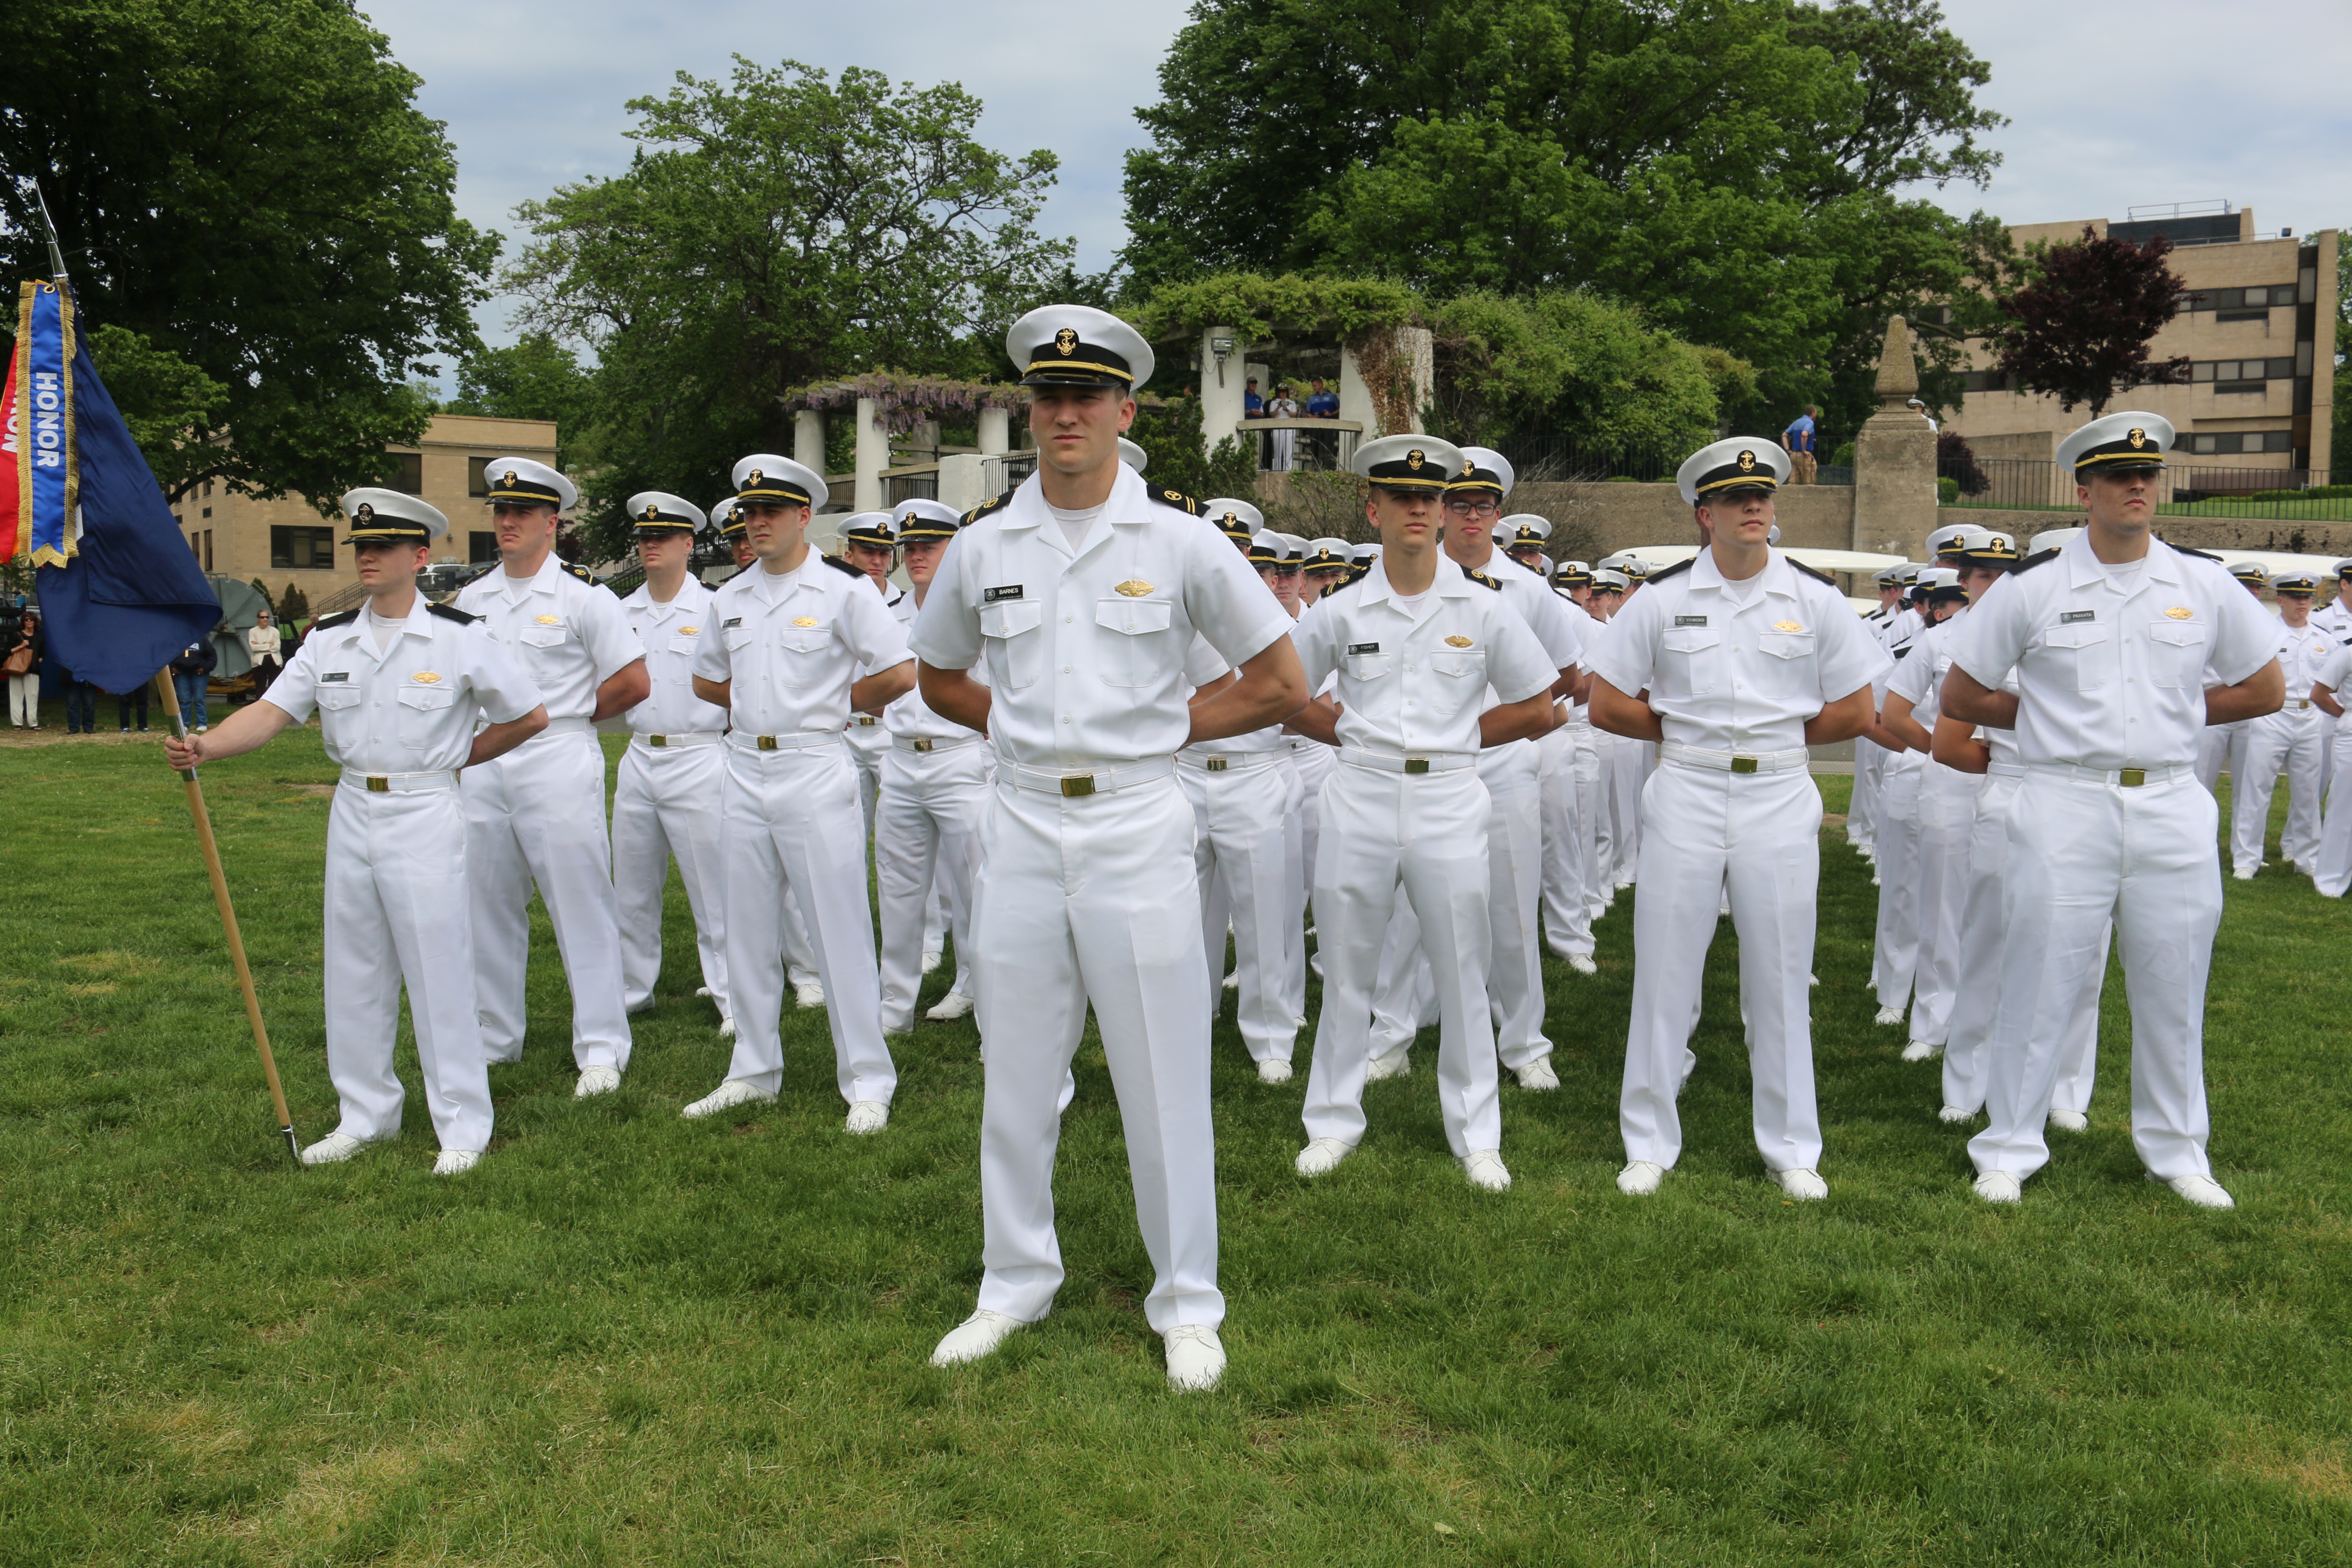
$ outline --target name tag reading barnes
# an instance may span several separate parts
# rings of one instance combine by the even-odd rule
[[[2063,612],[2060,618],[2061,624],[2072,624],[2095,621],[2096,617],[2095,612],[2089,610]]]
[[[1378,654],[1381,650],[1381,645],[1377,642],[1370,642],[1348,645],[1347,654],[1350,656]]]
[[[985,587],[983,594],[983,602],[988,603],[1024,599],[1025,588],[1022,584]]]
[[[1677,615],[1675,620],[1675,626],[1706,626],[1708,623],[1708,617],[1704,615],[1690,616],[1686,615]]]

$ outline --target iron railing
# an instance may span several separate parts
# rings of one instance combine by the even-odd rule
[[[2159,512],[2166,515],[2352,522],[2352,486],[2330,485],[2327,470],[2277,468],[2220,468],[2176,462],[2160,476]],[[1964,488],[1973,479],[1979,488],[1965,489],[1950,505],[2008,510],[2079,511],[2074,478],[2053,463],[2029,460],[1976,458],[1973,474],[1954,473]]]

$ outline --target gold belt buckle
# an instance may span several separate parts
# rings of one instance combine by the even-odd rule
[[[1759,759],[1751,756],[1735,756],[1731,760],[1730,771],[1735,773],[1756,773],[1759,770]]]
[[[861,714],[853,716],[853,723],[858,727],[871,727],[878,721],[874,716]]]
[[[917,737],[911,741],[912,749],[918,752],[931,752],[934,748],[934,742],[929,738]]]
[[[371,793],[389,793],[390,788],[389,778],[385,775],[367,775],[365,782],[365,789]]]
[[[1076,798],[1088,796],[1097,792],[1093,774],[1065,776],[1060,782],[1060,792],[1066,798]]]
[[[1407,757],[1404,762],[1403,770],[1404,773],[1412,775],[1424,774],[1430,771],[1430,761],[1424,757]]]
[[[1204,765],[1205,771],[1212,772],[1228,771],[1228,760],[1221,755],[1205,759]]]
[[[2119,783],[2122,787],[2142,787],[2147,782],[2146,769],[2127,768],[2120,771]]]
[[[649,745],[656,748],[665,747],[667,743],[666,736],[661,734],[652,734],[647,737]]]
[[[756,738],[756,750],[772,752],[777,749],[776,737],[770,735],[761,735]]]

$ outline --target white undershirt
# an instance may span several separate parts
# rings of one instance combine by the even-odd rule
[[[380,657],[404,630],[405,618],[388,619],[378,616],[372,606],[367,610],[365,618],[371,645]]]
[[[2112,563],[2101,563],[2110,581],[2119,591],[2127,594],[2133,591],[2146,563],[2146,556],[2136,560]]]
[[[1106,504],[1077,510],[1068,510],[1048,505],[1048,510],[1060,525],[1073,554],[1080,549],[1095,521],[1104,510]]]
[[[1392,593],[1393,600],[1410,615],[1417,618],[1423,606],[1433,590],[1433,586],[1418,594],[1408,595]]]

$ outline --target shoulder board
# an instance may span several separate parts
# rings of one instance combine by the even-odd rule
[[[479,619],[477,616],[458,610],[448,605],[427,601],[426,607],[428,614],[461,624],[470,624]]]
[[[2037,568],[2059,558],[2063,551],[2053,549],[2044,551],[2022,561],[2011,569],[2011,575]]]
[[[578,564],[566,562],[561,563],[565,573],[584,583],[593,584],[595,580],[592,573]]]
[[[319,618],[313,624],[313,630],[329,629],[352,624],[357,620],[360,612],[356,607]]]
[[[1502,584],[1492,576],[1465,565],[1461,568],[1465,579],[1498,593],[1502,591]]]
[[[992,500],[982,503],[965,513],[961,521],[963,525],[968,525],[1009,505],[1017,491],[1018,486],[1007,489]]]
[[[1365,579],[1370,573],[1371,565],[1368,564],[1351,567],[1350,574],[1339,586],[1343,588],[1352,586]]]
[[[1666,567],[1651,572],[1645,580],[1647,584],[1654,584],[1664,579],[1689,570],[1698,557],[1695,555]]]
[[[1833,577],[1827,574],[1792,558],[1784,556],[1789,564],[1800,573],[1833,588],[1838,586]]]
[[[2169,546],[2181,555],[2221,564],[2221,557],[2201,550],[2179,546]]]
[[[822,554],[821,558],[824,564],[851,576],[863,579],[866,574],[859,568],[851,564],[840,557],[830,554]]]
[[[1150,500],[1157,503],[1172,508],[1193,517],[1201,516],[1201,507],[1198,501],[1173,489],[1152,486],[1147,482],[1147,491]]]

